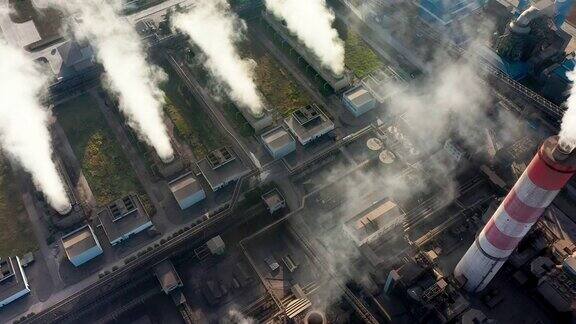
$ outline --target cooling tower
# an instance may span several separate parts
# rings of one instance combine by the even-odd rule
[[[484,289],[502,266],[521,240],[576,171],[576,152],[569,153],[561,149],[558,145],[558,136],[552,136],[545,141],[523,174],[477,237],[475,241],[456,266],[454,273],[456,277],[464,282],[464,288],[471,292],[478,292]]]

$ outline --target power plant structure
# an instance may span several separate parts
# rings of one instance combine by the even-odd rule
[[[504,34],[500,36],[495,45],[497,54],[504,60],[510,64],[520,65],[524,71],[523,76],[527,73],[532,73],[537,74],[555,62],[561,62],[565,57],[565,51],[570,41],[571,36],[560,28],[566,17],[566,7],[571,8],[571,4],[564,3],[554,3],[548,0],[544,0],[530,6],[510,22]],[[567,3],[572,0],[566,0]],[[560,24],[558,20],[562,20]]]
[[[515,185],[511,190],[457,265],[454,271],[455,276],[463,285],[465,289],[471,292],[478,292],[484,289],[503,265],[532,226],[539,218],[576,171],[576,151],[569,152],[559,145],[559,136],[553,136],[544,141],[538,152]]]
[[[281,38],[285,42],[313,68],[317,73],[334,91],[338,92],[350,86],[353,78],[352,72],[346,69],[341,75],[337,75],[322,65],[318,58],[306,48],[305,48],[303,44],[298,41],[286,26],[284,21],[280,21],[270,13],[265,10],[261,13],[264,19],[267,23]]]

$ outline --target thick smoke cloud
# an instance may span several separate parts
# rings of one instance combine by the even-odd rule
[[[343,73],[344,69],[344,43],[339,37],[337,30],[332,27],[335,17],[333,13],[327,8],[325,0],[265,0],[266,8],[277,17],[285,21],[289,30],[297,36],[299,40],[315,54],[321,61],[323,65],[331,70],[334,74],[339,75]]]
[[[58,173],[52,157],[52,150],[49,129],[50,114],[46,108],[42,107],[39,96],[45,89],[47,79],[23,52],[10,46],[0,39],[0,99],[0,142],[3,152],[16,161],[27,171],[31,174],[34,184],[45,196],[50,205],[59,212],[64,213],[70,211],[70,205],[63,182]]]
[[[576,86],[573,84],[570,95],[566,103],[568,108],[563,117],[560,134],[560,145],[569,151],[572,151],[576,146]],[[569,77],[572,82],[576,81],[576,71],[572,71],[572,72],[568,74]]]
[[[166,77],[162,70],[155,66],[148,64],[139,36],[129,22],[118,15],[113,5],[104,0],[78,0],[58,1],[52,0],[54,4],[60,6],[74,14],[77,14],[76,24],[73,26],[75,34],[78,38],[88,40],[96,49],[98,59],[106,70],[108,87],[119,96],[120,109],[128,119],[129,124],[145,142],[152,146],[163,161],[168,162],[172,160],[174,154],[163,118],[162,110],[164,93],[157,87]]]
[[[261,115],[263,108],[263,103],[255,83],[254,71],[255,61],[242,59],[236,47],[237,43],[243,39],[246,26],[244,22],[231,12],[229,4],[224,0],[212,0],[210,1],[199,1],[186,13],[177,13],[173,18],[172,23],[174,27],[190,37],[191,41],[203,51],[206,56],[205,65],[218,81],[222,82],[231,91],[230,96],[239,105],[250,110],[253,115]]]

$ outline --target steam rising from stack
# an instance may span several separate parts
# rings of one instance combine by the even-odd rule
[[[332,27],[335,17],[333,13],[328,9],[324,0],[265,0],[266,8],[277,17],[285,21],[289,30],[296,35],[298,39],[316,55],[321,61],[324,66],[328,68],[336,75],[341,75],[344,71],[344,42],[339,38],[337,30]]]
[[[190,37],[191,41],[203,51],[206,56],[205,65],[218,81],[222,82],[231,91],[230,96],[241,107],[248,108],[253,115],[257,116],[262,114],[263,108],[263,103],[254,80],[254,61],[242,59],[236,47],[237,43],[242,40],[246,26],[244,22],[231,12],[229,4],[224,0],[211,0],[209,1],[197,1],[195,6],[186,13],[179,13],[175,15],[172,21],[173,26]]]
[[[24,53],[10,46],[0,39],[0,99],[0,143],[4,152],[19,163],[31,176],[36,187],[43,192],[49,204],[56,210],[62,214],[69,212],[71,208],[63,182],[52,159],[52,152],[51,141],[48,127],[51,114],[40,104],[39,96],[45,89],[46,78]]]
[[[576,146],[576,86],[573,85],[570,95],[566,103],[568,108],[563,117],[561,128],[561,130],[559,134],[560,138],[559,143],[560,147],[567,152],[573,151]],[[570,79],[573,83],[576,79],[576,71],[573,71],[567,75]]]
[[[146,56],[137,33],[127,20],[120,17],[110,3],[104,0],[78,0],[58,1],[52,0],[54,4],[78,15],[77,23],[74,27],[75,34],[78,38],[87,40],[95,46],[98,58],[106,70],[108,87],[119,96],[120,109],[128,119],[129,125],[138,132],[141,139],[153,147],[164,162],[169,162],[173,159],[174,154],[166,128],[162,118],[163,92],[158,88],[158,84],[167,78],[162,70],[146,62]],[[114,5],[119,5],[119,1],[113,1]]]

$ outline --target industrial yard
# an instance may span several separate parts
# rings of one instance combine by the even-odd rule
[[[271,1],[257,0],[157,0],[145,1],[89,0],[62,2],[0,0],[0,97],[5,99],[0,106],[0,323],[22,324],[91,323],[267,323],[271,324],[418,323],[515,323],[539,324],[574,323],[576,316],[576,127],[571,118],[576,110],[570,74],[575,69],[576,7],[571,0],[459,2],[368,0]]]

